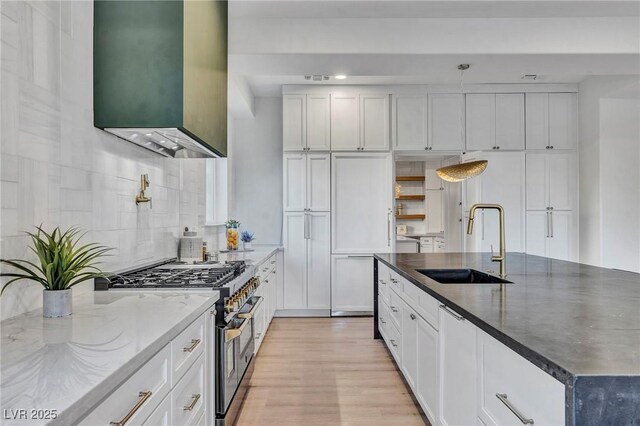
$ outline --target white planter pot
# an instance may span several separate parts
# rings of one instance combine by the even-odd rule
[[[65,290],[43,290],[43,316],[47,318],[60,317],[71,315],[72,303],[72,289],[67,289]]]
[[[250,242],[243,242],[243,249],[246,250],[251,250],[252,248],[252,243]]]

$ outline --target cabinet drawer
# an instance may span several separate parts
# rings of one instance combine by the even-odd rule
[[[184,426],[195,425],[204,412],[205,392],[205,371],[204,364],[205,356],[200,356],[171,392],[172,408],[172,424]]]
[[[388,336],[388,327],[390,326],[389,321],[390,321],[389,314],[389,310],[387,305],[385,301],[381,298],[379,298],[378,303],[378,328],[383,336]]]
[[[145,426],[171,426],[171,397],[170,395],[165,398],[150,416],[143,424]]]
[[[389,291],[389,316],[391,320],[398,329],[401,329],[402,313],[402,302],[400,297],[393,291]]]
[[[398,366],[401,367],[401,360],[402,336],[399,329],[395,325],[393,322],[389,322],[386,330],[388,331],[387,335],[387,339],[388,346],[394,357]]]
[[[526,419],[532,419],[535,425],[563,425],[565,420],[565,386],[484,332],[478,332],[478,369],[480,385],[479,410],[480,417],[487,426],[494,425],[508,425],[519,424]],[[522,419],[517,416],[514,411],[520,412]]]
[[[171,374],[170,365],[171,352],[170,345],[166,345],[163,349],[144,365],[118,388],[80,423],[84,425],[107,425],[112,422],[121,422],[127,417],[126,425],[141,425],[168,394],[171,388],[170,379]]]
[[[402,294],[404,285],[404,280],[400,275],[395,272],[389,269],[390,277],[391,288],[395,290],[398,294]]]
[[[438,328],[438,314],[439,304],[436,299],[431,296],[408,281],[404,286],[404,292],[403,297],[406,303],[420,315],[433,327],[437,330]]]
[[[201,317],[196,320],[175,338],[171,341],[172,363],[172,385],[178,382],[197,358],[204,352],[205,342],[205,313]]]

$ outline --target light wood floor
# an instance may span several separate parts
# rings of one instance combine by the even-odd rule
[[[423,425],[428,423],[403,381],[382,341],[372,339],[372,318],[275,318],[272,323],[257,356],[248,394],[237,423],[239,425]]]

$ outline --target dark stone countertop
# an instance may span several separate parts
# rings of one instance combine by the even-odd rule
[[[564,383],[570,386],[578,376],[640,376],[640,274],[601,268],[518,253],[507,253],[507,279],[514,284],[505,284],[503,293],[499,284],[440,284],[415,271],[421,269],[473,268],[482,271],[496,271],[499,265],[490,261],[488,253],[438,253],[434,254],[375,254],[376,258],[386,264],[419,287],[469,320],[473,323]]]

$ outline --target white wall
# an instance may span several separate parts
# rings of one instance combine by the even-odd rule
[[[77,225],[89,231],[86,239],[118,248],[103,266],[105,270],[113,270],[176,255],[177,237],[183,226],[200,227],[204,222],[204,160],[177,160],[164,158],[119,139],[93,127],[92,25],[93,21],[93,1],[38,2],[1,2],[2,36],[0,187],[1,199],[0,222],[0,257],[5,258],[31,258],[23,232],[41,224],[47,228]],[[40,285],[21,282],[8,287],[0,299],[2,319],[42,306]],[[134,201],[141,173],[148,173],[150,181],[149,195],[153,196],[153,210],[148,203],[137,207]],[[210,227],[207,239],[209,246],[217,247],[218,229]],[[88,282],[76,291],[89,291],[93,284]]]
[[[253,231],[256,235],[256,244],[280,244],[282,223],[282,98],[255,98],[255,119],[236,119],[234,125],[234,137],[229,156],[230,200],[230,217],[239,220],[242,224],[241,228]]]
[[[639,126],[640,77],[592,77],[581,83],[579,89],[579,122],[580,242],[580,262],[640,272],[640,220],[638,214],[640,207],[640,176],[637,171],[640,160],[640,131]]]

